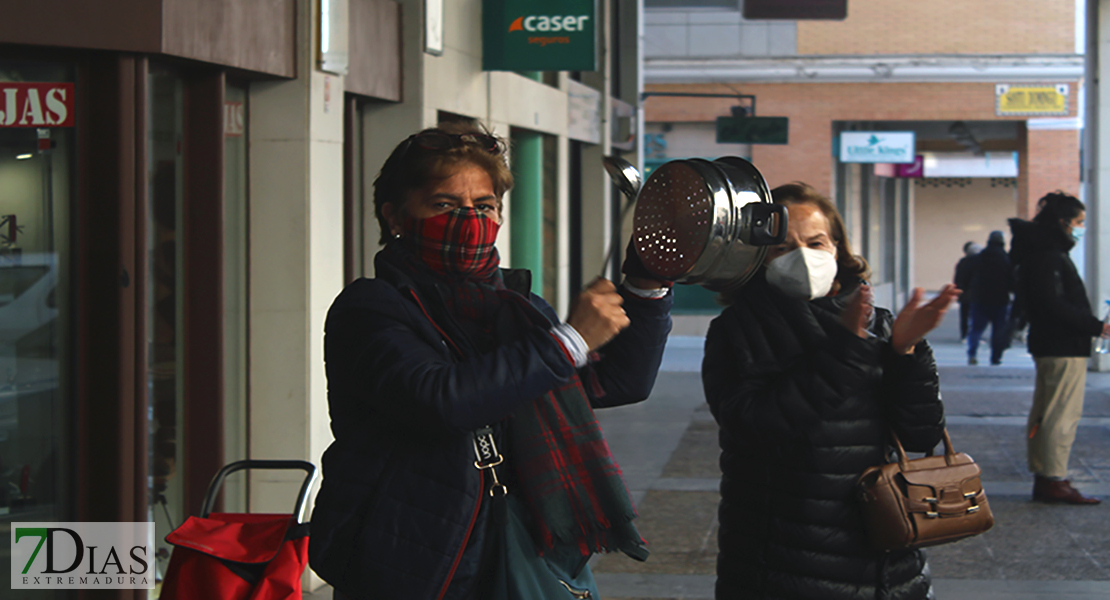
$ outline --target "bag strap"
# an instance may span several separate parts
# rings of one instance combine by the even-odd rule
[[[503,462],[504,457],[498,450],[491,426],[485,426],[473,432],[473,445],[476,457],[474,465],[478,470],[489,470],[493,480],[490,492],[491,496],[497,496],[499,491],[501,496],[507,495],[507,489],[498,479],[495,467]]]
[[[895,431],[891,427],[890,432],[898,458],[898,462],[902,471],[910,470],[909,465],[909,460],[901,442]],[[945,459],[947,465],[953,465],[955,458],[955,453],[953,447],[947,428],[943,429],[943,440],[945,448]]]

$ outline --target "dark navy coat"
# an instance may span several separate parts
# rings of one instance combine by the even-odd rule
[[[1011,257],[1018,269],[1018,293],[1022,298],[1029,321],[1028,350],[1035,357],[1090,357],[1092,338],[1101,335],[1102,323],[1093,313],[1083,282],[1068,253],[1076,243],[1061,228],[1011,218],[1010,223],[1013,235]]]
[[[445,314],[442,299],[421,294],[410,274],[395,268],[378,254],[375,279],[358,279],[343,290],[330,307],[325,326],[325,357],[331,425],[335,439],[323,457],[323,481],[312,516],[309,564],[329,583],[350,597],[380,600],[434,600],[443,598],[453,580],[475,577],[476,561],[459,561],[471,536],[483,534],[485,511],[480,510],[486,476],[473,466],[472,430],[504,419],[519,407],[572,378],[576,369],[549,330],[537,326],[520,333],[518,340],[481,355],[465,343],[465,336]],[[617,406],[646,400],[653,386],[670,326],[671,295],[659,300],[641,299],[622,291],[631,325],[600,350],[602,360],[578,371],[595,407]],[[529,295],[533,304],[556,323],[556,314],[540,297]],[[458,346],[465,358],[460,358],[450,345]],[[507,274],[506,285],[520,278]]]
[[[909,452],[930,449],[942,438],[944,422],[937,372],[930,348],[922,341],[911,355],[896,355],[888,343],[891,314],[879,308],[871,339],[861,339],[840,325],[838,303],[830,297],[811,302],[787,298],[758,276],[737,293],[734,303],[712,322],[706,342],[702,375],[706,398],[720,427],[722,481],[720,511],[717,599],[816,600],[924,600],[931,589],[923,555],[918,551],[882,553],[869,547],[855,493],[857,479],[866,468],[887,462],[890,450],[888,431],[892,426]]]

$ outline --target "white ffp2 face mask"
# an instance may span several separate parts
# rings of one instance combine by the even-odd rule
[[[831,252],[804,247],[800,247],[774,259],[768,264],[766,278],[768,283],[790,297],[811,300],[828,295],[838,270],[835,256]]]

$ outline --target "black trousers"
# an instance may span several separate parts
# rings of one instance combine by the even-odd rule
[[[960,339],[962,340],[966,339],[968,332],[971,304],[969,301],[961,301],[959,304],[959,323]]]

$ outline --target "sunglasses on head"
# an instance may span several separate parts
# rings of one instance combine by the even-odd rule
[[[440,131],[427,131],[414,134],[406,140],[410,145],[415,145],[425,150],[438,151],[447,150],[467,145],[474,146],[491,154],[497,155],[502,153],[504,149],[499,139],[491,135],[480,133],[453,134]]]

